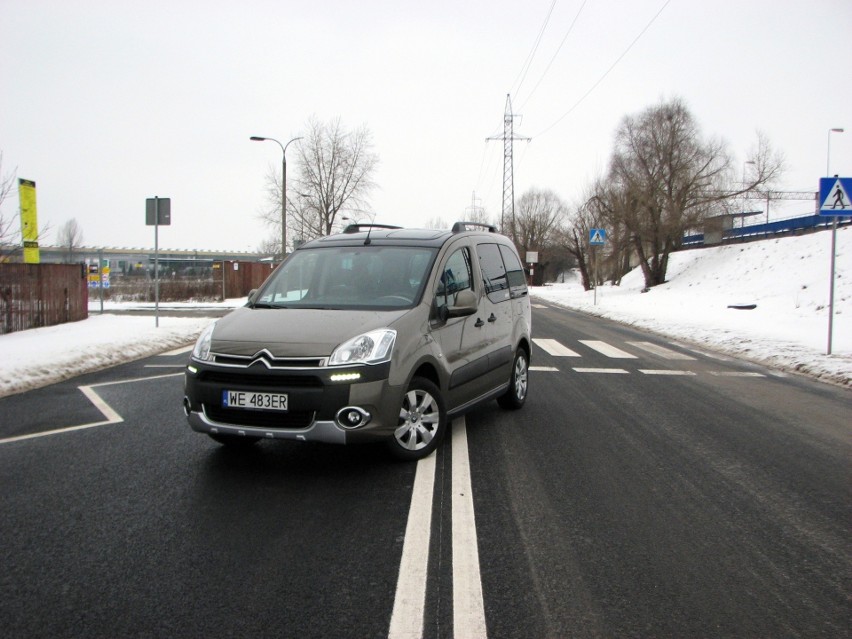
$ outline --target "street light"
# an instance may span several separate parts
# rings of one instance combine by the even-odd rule
[[[826,173],[826,177],[830,177],[830,145],[831,133],[843,133],[845,129],[841,128],[832,128],[828,130],[827,139],[827,156]]]
[[[290,140],[284,145],[279,141],[273,138],[257,136],[251,136],[250,141],[272,141],[278,144],[282,150],[282,185],[281,208],[282,238],[282,245],[281,250],[282,262],[286,257],[286,244],[287,240],[286,219],[286,172],[287,168],[286,155],[286,148],[293,142],[302,139],[302,137],[297,137]]]

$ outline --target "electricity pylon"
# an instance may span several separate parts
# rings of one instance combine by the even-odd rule
[[[504,148],[503,201],[501,215],[501,233],[505,233],[506,216],[510,217],[514,230],[514,193],[513,170],[513,140],[529,141],[530,137],[516,136],[513,129],[513,122],[516,115],[512,113],[510,94],[507,95],[504,117],[504,131],[502,136],[490,136],[486,141],[503,139]]]

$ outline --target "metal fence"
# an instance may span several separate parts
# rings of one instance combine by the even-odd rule
[[[88,315],[88,292],[85,268],[79,264],[16,264],[0,263],[0,334],[86,319]]]

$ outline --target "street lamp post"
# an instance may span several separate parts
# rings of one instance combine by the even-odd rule
[[[826,177],[830,177],[830,147],[831,133],[843,133],[845,129],[841,128],[832,128],[828,130],[827,139],[827,150],[826,173]]]
[[[748,160],[743,162],[742,185],[742,210],[741,225],[740,223],[741,229],[744,225],[746,208],[746,165],[755,165],[756,161]]]
[[[251,136],[250,141],[272,141],[278,144],[282,151],[282,186],[281,205],[282,241],[281,252],[282,262],[286,257],[286,245],[287,239],[286,216],[286,175],[287,171],[286,152],[287,147],[293,142],[302,139],[302,137],[296,137],[283,144],[275,138],[256,136]]]

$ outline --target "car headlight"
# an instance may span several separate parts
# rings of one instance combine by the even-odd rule
[[[204,329],[198,338],[192,352],[192,357],[198,360],[205,361],[209,360],[212,341],[212,337],[215,323],[212,323]]]
[[[355,337],[339,345],[331,354],[328,364],[332,366],[337,365],[360,364],[377,364],[385,362],[390,359],[396,336],[396,331],[391,329],[379,329]]]

